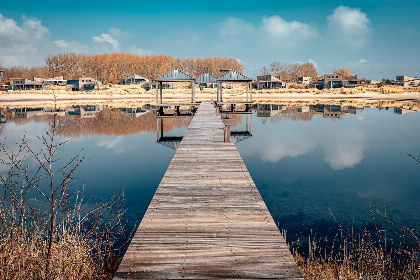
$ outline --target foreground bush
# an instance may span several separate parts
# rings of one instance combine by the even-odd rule
[[[80,153],[66,162],[57,156],[58,149],[66,142],[56,142],[57,135],[63,132],[57,129],[56,115],[54,115],[46,136],[37,136],[43,147],[39,150],[34,150],[28,139],[24,137],[14,148],[6,147],[6,141],[0,144],[2,155],[0,159],[0,279],[111,279],[120,258],[118,244],[124,247],[124,235],[126,226],[121,219],[124,212],[124,197],[115,193],[112,198],[104,203],[84,202],[81,191],[74,186],[73,174],[85,158]]]

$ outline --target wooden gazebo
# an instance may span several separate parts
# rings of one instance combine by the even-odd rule
[[[178,69],[173,69],[167,73],[153,80],[156,82],[158,82],[158,86],[156,88],[156,105],[162,104],[163,96],[162,87],[163,89],[163,82],[191,82],[192,95],[191,96],[191,103],[195,103],[195,79],[191,76]],[[159,100],[159,94],[160,96],[160,103]]]
[[[251,88],[252,79],[245,76],[244,75],[232,70],[228,73],[217,79],[217,102],[222,102],[222,83],[225,82],[246,82],[246,101],[252,102],[252,86]]]

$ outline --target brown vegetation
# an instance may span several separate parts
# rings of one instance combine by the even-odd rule
[[[43,147],[39,150],[34,150],[28,140],[24,136],[14,149],[6,147],[6,143],[0,143],[0,149],[3,155],[0,161],[0,166],[8,168],[8,172],[0,174],[0,279],[110,279],[119,262],[114,253],[118,251],[113,245],[124,236],[125,226],[121,221],[124,200],[122,195],[114,195],[111,199],[103,204],[93,201],[89,204],[84,202],[80,191],[72,186],[74,172],[85,158],[80,153],[66,162],[57,157],[57,150],[66,142],[56,142],[56,136],[62,132],[57,129],[55,115],[50,124],[50,130],[46,132],[46,136],[37,136]],[[30,162],[36,164],[30,167]]]
[[[333,72],[334,75],[341,75],[343,79],[345,79],[349,77],[353,76],[353,74],[351,70],[344,68],[342,68]]]
[[[264,66],[260,72],[264,75],[270,74],[278,78],[287,82],[291,81],[293,82],[297,82],[298,78],[305,76],[314,77],[318,75],[317,71],[312,63],[306,63],[302,64],[300,63],[286,64],[279,62],[272,62],[269,69]]]
[[[49,77],[64,76],[64,79],[77,79],[81,77],[92,77],[104,83],[110,82],[115,83],[130,74],[138,74],[149,79],[153,79],[175,68],[177,68],[187,73],[196,77],[207,72],[218,77],[220,69],[232,69],[242,74],[243,68],[242,62],[234,58],[215,58],[193,59],[181,59],[163,55],[156,55],[142,56],[131,54],[118,53],[108,54],[88,54],[62,53],[49,56],[45,59],[46,66],[33,68],[13,67],[8,69],[4,69],[4,75],[5,79],[16,78],[24,78],[31,79],[34,77]]]
[[[416,229],[396,225],[389,220],[386,215],[382,213],[373,206],[371,208],[372,228],[370,229],[366,225],[357,236],[353,233],[353,229],[349,230],[342,227],[342,222],[338,222],[333,215],[333,217],[341,234],[341,238],[337,236],[329,245],[326,239],[316,239],[312,236],[309,241],[309,251],[306,256],[298,251],[298,242],[291,242],[291,249],[300,268],[305,279],[309,280],[328,279],[334,280],[345,279],[420,279],[420,238]],[[396,234],[402,243],[396,245],[387,238],[387,231]],[[379,215],[379,220],[374,217]]]

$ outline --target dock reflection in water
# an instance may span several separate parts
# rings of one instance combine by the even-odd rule
[[[338,216],[343,215],[362,222],[370,221],[367,209],[371,201],[377,205],[388,205],[388,214],[393,216],[395,222],[408,225],[415,220],[409,215],[414,211],[420,213],[418,183],[420,179],[418,164],[405,153],[419,155],[420,123],[419,106],[414,104],[371,108],[351,102],[293,104],[272,102],[271,104],[232,104],[220,104],[219,112],[224,123],[231,125],[231,139],[236,145],[270,212],[285,228],[301,230],[313,228],[321,219],[330,220],[329,208]],[[49,129],[52,114],[57,113],[57,125],[62,132],[60,136],[62,140],[75,139],[67,145],[63,145],[63,155],[73,156],[83,147],[88,154],[88,159],[76,174],[86,185],[86,193],[101,194],[105,199],[117,188],[126,188],[128,214],[133,222],[140,220],[151,199],[193,116],[191,106],[163,107],[163,116],[156,116],[157,108],[149,104],[126,104],[120,107],[101,104],[81,104],[65,106],[0,108],[8,122],[0,124],[0,136],[6,138],[7,144],[17,143],[24,134],[35,141],[36,137]]]

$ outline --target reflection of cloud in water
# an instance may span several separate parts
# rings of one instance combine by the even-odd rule
[[[132,149],[132,146],[131,146],[127,144],[122,144],[123,140],[124,139],[120,136],[118,136],[113,139],[109,140],[104,139],[99,141],[97,145],[100,147],[105,147],[103,148],[114,150],[112,151],[116,154],[123,154]]]
[[[26,123],[22,125],[17,125],[12,123],[8,123],[4,130],[6,137],[0,140],[5,146],[8,151],[8,153],[16,155],[19,150],[19,146],[22,142],[22,138],[25,137],[31,148],[34,152],[39,152],[43,146],[41,141],[36,137],[45,135],[45,131],[40,127],[44,126],[32,123]],[[20,156],[25,156],[31,166],[33,164],[38,164],[36,160],[28,153],[21,153]],[[9,166],[4,164],[0,164],[0,173],[5,173],[9,171]],[[9,162],[8,156],[2,151],[0,153],[0,161],[4,160],[5,162]]]
[[[117,136],[117,137],[111,140],[101,140],[98,142],[98,146],[103,147],[105,147],[107,149],[113,149],[121,143],[122,139],[120,136]]]
[[[333,170],[340,170],[353,167],[358,164],[362,161],[365,155],[365,150],[367,146],[365,137],[361,133],[357,132],[348,132],[338,135],[334,135],[326,139],[324,144],[325,150],[324,160],[326,161]]]
[[[317,145],[314,141],[306,139],[303,135],[299,135],[293,132],[287,132],[280,138],[272,137],[274,138],[267,138],[263,140],[260,146],[261,148],[254,152],[259,153],[262,161],[267,162],[275,163],[287,157],[294,158],[305,154],[314,150]]]

